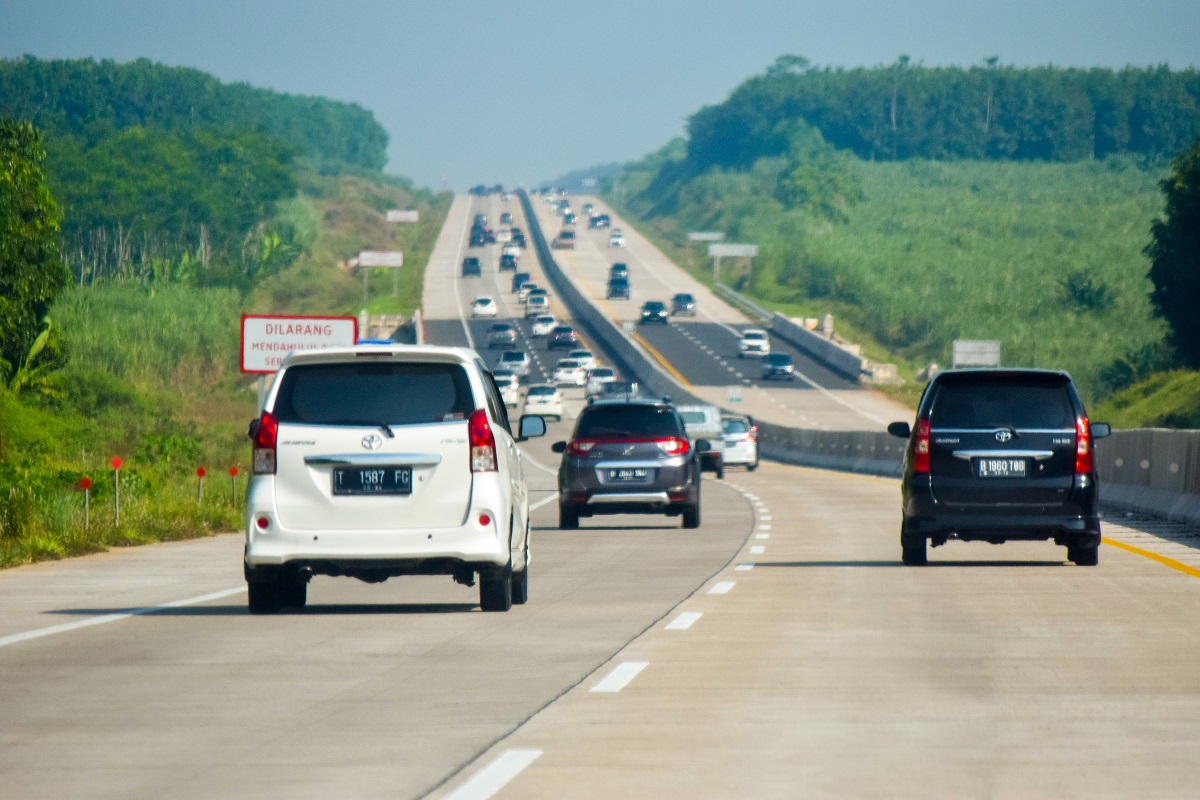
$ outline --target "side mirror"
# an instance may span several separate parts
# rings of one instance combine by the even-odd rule
[[[1093,439],[1098,439],[1108,437],[1112,433],[1110,424],[1106,423],[1091,423],[1090,428]]]
[[[518,441],[524,441],[531,438],[543,436],[547,431],[545,419],[539,415],[524,415],[520,418],[518,432]]]
[[[711,452],[712,448],[711,444],[708,440],[700,439],[695,444],[695,448],[696,452],[701,453]]]
[[[565,452],[567,444],[567,442],[563,441],[559,441],[552,444],[551,447],[552,452],[561,454]]]
[[[911,428],[908,422],[893,422],[888,425],[887,432],[892,435],[903,438],[909,438],[911,434]]]
[[[248,432],[248,437],[252,440],[256,438],[256,435],[260,425],[260,418],[256,418],[249,421]]]

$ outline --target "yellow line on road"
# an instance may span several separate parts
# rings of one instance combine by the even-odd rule
[[[690,382],[677,370],[654,348],[647,342],[637,332],[632,332],[631,336],[637,341],[666,369],[681,383],[686,387],[691,388]]]
[[[1103,536],[1102,542],[1144,557],[1157,562],[1195,578],[1200,578],[1200,569],[1188,565],[1171,558]]]

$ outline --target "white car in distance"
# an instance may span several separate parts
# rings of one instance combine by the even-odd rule
[[[531,328],[531,335],[536,337],[549,335],[549,332],[559,323],[553,315],[547,314],[543,314],[534,318]]]
[[[509,370],[520,378],[524,378],[529,376],[532,366],[532,360],[527,352],[516,350],[508,350],[501,352],[496,362],[495,370]]]
[[[584,349],[575,349],[570,351],[566,354],[565,358],[577,360],[585,371],[589,371],[598,366],[597,361],[594,355],[590,350]]]
[[[588,372],[585,384],[585,393],[590,398],[600,397],[604,384],[613,382],[619,378],[614,369],[607,367],[595,367]]]
[[[548,384],[536,384],[529,387],[525,399],[524,414],[546,417],[552,417],[561,422],[563,411],[562,396],[558,387]]]
[[[520,404],[520,377],[515,372],[505,369],[496,369],[492,373],[506,406],[514,408]]]
[[[527,299],[531,291],[537,288],[539,288],[536,282],[531,281],[527,281],[521,285],[517,292],[520,302],[524,303]]]
[[[552,379],[554,383],[558,385],[583,386],[586,382],[586,371],[577,359],[565,358],[558,361],[553,372]]]
[[[489,296],[481,296],[476,298],[472,303],[472,317],[497,317],[498,305],[494,299]]]
[[[500,227],[495,232],[495,238],[497,243],[504,244],[512,241],[512,232],[510,227]]]
[[[747,356],[762,357],[770,354],[770,344],[768,332],[761,329],[750,328],[742,331],[738,345],[738,357],[742,358]]]
[[[510,241],[503,245],[501,252],[502,255],[510,255],[519,259],[522,254],[522,250],[520,246],[514,242]]]
[[[609,247],[625,247],[625,239],[621,230],[617,229],[612,231],[609,237]]]

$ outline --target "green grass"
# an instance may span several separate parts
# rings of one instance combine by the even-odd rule
[[[296,264],[258,288],[244,305],[239,291],[168,284],[117,283],[69,289],[49,314],[61,331],[70,360],[41,391],[16,396],[0,385],[0,567],[150,542],[181,539],[240,529],[249,458],[246,425],[256,411],[256,378],[241,374],[238,367],[239,321],[243,309],[271,313],[356,314],[361,304],[361,283],[336,265],[367,247],[405,250],[400,297],[391,298],[391,281],[373,276],[370,310],[407,314],[419,303],[425,265],[449,207],[450,196],[416,192],[400,179],[305,174],[303,195],[281,207],[279,220],[292,226],[310,252]],[[423,218],[417,226],[384,224],[382,210],[418,207]],[[112,456],[122,457],[120,525],[115,524]],[[90,526],[85,529],[83,495],[78,486],[84,475],[92,479]],[[203,499],[197,503],[197,467],[207,469]],[[240,469],[235,485],[228,472],[231,466]]]
[[[1170,371],[1156,374],[1113,395],[1089,410],[1092,419],[1108,422],[1117,428],[1154,427],[1200,429],[1200,371]]]
[[[769,307],[797,317],[834,313],[837,330],[862,346],[871,360],[896,362],[909,380],[926,362],[950,363],[950,343],[957,338],[1000,339],[1005,363],[1070,370],[1090,402],[1108,394],[1104,368],[1130,354],[1162,342],[1166,330],[1149,305],[1148,261],[1141,251],[1148,241],[1150,221],[1162,211],[1157,174],[1120,159],[1072,164],[947,162],[858,163],[865,199],[848,210],[848,222],[830,223],[785,210],[765,191],[773,179],[768,162],[742,174],[701,177],[681,190],[670,215],[653,216],[647,204],[631,203],[671,254],[703,279],[712,268],[699,249],[679,245],[688,230],[724,229],[734,241],[752,241],[761,247],[751,273],[726,272],[726,279]],[[1108,293],[1108,304],[1089,308],[1070,301],[1061,284],[1073,275],[1085,276]]]

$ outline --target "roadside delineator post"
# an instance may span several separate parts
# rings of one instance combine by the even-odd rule
[[[202,500],[204,480],[206,473],[205,467],[201,466],[197,468],[196,473],[198,479],[197,498],[196,502],[199,506]]]
[[[85,530],[89,529],[90,525],[90,490],[92,483],[90,477],[84,476],[80,480],[79,484],[84,493],[85,503]]]
[[[229,473],[231,477],[231,503],[235,509],[238,506],[236,494],[237,476],[239,471],[237,466],[231,466],[229,469]]]
[[[118,456],[114,456],[111,461],[111,465],[114,473],[114,525],[119,527],[119,473],[124,461]]]

